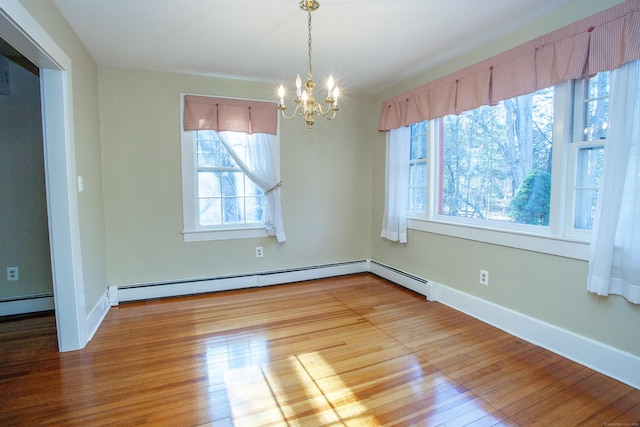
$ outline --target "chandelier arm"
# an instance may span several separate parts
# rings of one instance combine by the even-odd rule
[[[295,117],[295,116],[299,114],[303,114],[300,108],[300,106],[296,106],[295,110],[294,110],[290,116],[287,116],[284,109],[281,109],[281,113],[284,118],[287,119],[291,119]]]
[[[328,106],[327,107],[326,111],[322,109],[322,106],[318,104],[318,108],[322,116],[323,116],[329,120],[331,120],[336,117],[336,116],[338,109],[332,105]],[[332,114],[329,116],[330,112]]]
[[[316,109],[317,113],[316,115],[326,116],[327,114],[331,112],[331,108],[329,106],[326,111],[323,109],[321,104],[316,104]]]

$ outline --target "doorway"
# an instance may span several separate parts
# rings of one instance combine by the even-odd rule
[[[0,256],[2,271],[0,279],[0,316],[7,316],[46,311],[54,309],[48,223],[47,215],[42,128],[39,69],[0,38],[0,199]]]
[[[69,351],[83,348],[88,340],[86,311],[85,306],[77,198],[75,182],[75,154],[73,146],[72,97],[71,60],[57,44],[31,16],[18,0],[4,0],[0,8],[0,37],[40,69],[41,100],[43,124],[45,179],[51,259],[51,265],[59,351]]]

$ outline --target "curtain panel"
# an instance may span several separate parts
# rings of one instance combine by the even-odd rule
[[[191,95],[184,95],[184,121],[183,125],[185,131],[202,130],[229,131],[249,133],[262,133],[276,135],[277,131],[278,110],[275,102],[247,100]]]
[[[382,224],[381,237],[393,241],[401,243],[407,243],[407,212],[408,200],[409,168],[410,146],[408,142],[411,136],[410,127],[402,127],[387,132],[386,153],[385,205]]]
[[[640,60],[625,65],[611,74],[610,125],[606,146],[603,174],[601,180],[601,191],[598,197],[591,241],[587,285],[588,291],[601,295],[615,294],[624,296],[630,302],[640,305]]]
[[[382,105],[378,130],[386,131],[419,122],[465,111],[529,93],[572,79],[589,77],[599,72],[617,69],[624,64],[640,58],[640,0],[630,0],[523,44],[517,47],[430,83],[384,101]]]
[[[280,191],[281,183],[278,178],[277,161],[274,146],[273,136],[263,133],[258,133],[250,135],[245,133],[235,133],[225,131],[218,134],[224,146],[243,172],[265,193],[266,202],[261,218],[269,235],[276,237],[278,242],[286,241]],[[238,152],[244,152],[244,156]]]

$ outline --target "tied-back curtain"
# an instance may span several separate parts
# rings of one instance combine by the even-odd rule
[[[286,242],[286,237],[282,212],[280,190],[280,182],[277,175],[277,160],[274,148],[274,135],[259,133],[250,134],[224,131],[218,133],[221,141],[233,159],[247,176],[253,182],[267,195],[265,206],[262,215],[262,220],[270,236],[275,236],[278,242]]]
[[[410,127],[403,127],[387,132],[386,155],[386,171],[385,204],[382,226],[381,237],[402,243],[407,243],[407,218],[409,174],[410,140]]]
[[[564,81],[591,76],[599,72],[617,69],[624,64],[640,58],[640,0],[627,1],[591,16],[452,74],[387,100],[382,104],[378,127],[380,131],[386,131],[408,125],[470,110],[553,86]]]
[[[242,132],[250,134],[261,133],[276,135],[278,115],[277,104],[273,102],[191,95],[184,95],[184,112],[183,125],[185,131],[202,130],[229,131]]]
[[[609,132],[606,144],[604,169],[597,203],[591,243],[587,286],[589,291],[602,295],[616,294],[622,295],[631,302],[640,304],[640,63],[636,60],[611,73],[610,119]]]

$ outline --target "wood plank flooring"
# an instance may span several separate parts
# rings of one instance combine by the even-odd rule
[[[127,426],[148,425],[171,426],[369,426],[640,426],[640,391],[521,340],[438,303],[434,303],[369,273],[266,288],[125,304],[112,309],[93,339],[83,351],[57,353],[54,316],[0,322],[0,426]]]

